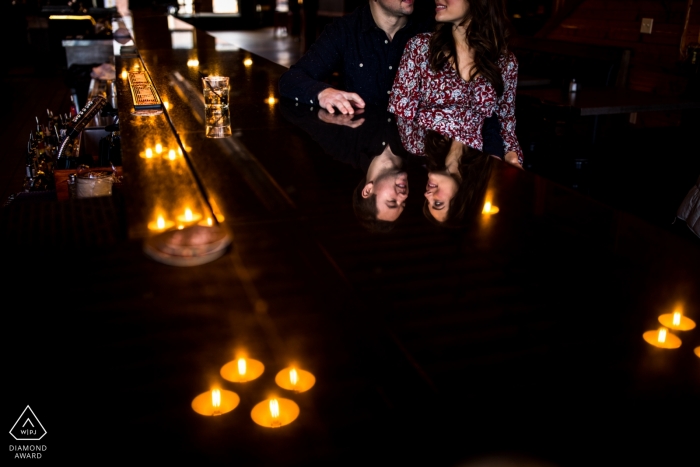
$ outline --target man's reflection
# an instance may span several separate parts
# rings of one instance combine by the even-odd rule
[[[396,221],[404,209],[408,195],[408,176],[404,168],[404,159],[392,152],[391,145],[387,144],[381,154],[373,158],[370,164],[365,178],[360,181],[353,194],[353,208],[358,219],[364,226],[373,230],[382,230],[380,221],[391,222]]]
[[[438,225],[445,227],[461,227],[475,214],[480,210],[495,158],[455,140],[431,130],[427,130],[424,143],[428,175],[423,212],[427,219]]]
[[[381,109],[367,108],[358,110],[354,115],[331,114],[325,110],[298,105],[294,102],[284,100],[281,109],[285,118],[300,127],[319,143],[326,153],[332,155],[335,159],[360,169],[366,174],[359,182],[352,195],[353,210],[359,222],[365,229],[375,232],[385,232],[391,230],[404,209],[409,191],[407,172],[405,168],[407,152],[403,149],[396,125],[394,116]]]

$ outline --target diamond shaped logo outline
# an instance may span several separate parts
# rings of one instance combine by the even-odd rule
[[[29,405],[27,406],[14,424],[9,432],[15,440],[20,441],[37,441],[42,439],[47,433],[47,432],[43,425],[33,411]],[[34,419],[38,424],[41,428],[43,432],[40,437],[26,438],[17,438],[13,432],[18,423],[22,420],[25,415],[28,409]],[[27,420],[29,420],[32,425],[31,420],[27,415]],[[26,421],[24,423],[26,426]]]

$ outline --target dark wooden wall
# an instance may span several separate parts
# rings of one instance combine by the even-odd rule
[[[644,0],[640,1],[628,0],[584,0],[564,19],[554,27],[542,32],[547,37],[552,39],[599,45],[606,45],[630,48],[633,52],[630,67],[628,85],[630,89],[665,95],[680,95],[685,91],[688,84],[688,75],[683,64],[680,50],[681,38],[688,4],[688,0]],[[685,39],[686,44],[699,43],[700,25],[700,1],[694,2]],[[647,115],[646,124],[650,125],[663,124],[672,124],[678,116],[677,114]],[[652,34],[640,34],[642,18],[654,18]]]

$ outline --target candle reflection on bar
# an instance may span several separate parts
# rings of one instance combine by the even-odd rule
[[[208,392],[203,393],[194,398],[191,405],[194,411],[202,415],[209,416],[217,416],[231,411],[237,407],[240,401],[240,397],[234,392],[215,388]]]
[[[251,411],[251,417],[255,423],[261,426],[269,428],[278,428],[290,424],[299,416],[300,410],[298,405],[292,400],[276,397],[272,397],[257,404]]]
[[[681,346],[681,339],[669,332],[667,328],[662,327],[657,331],[648,331],[643,334],[643,337],[646,342],[656,347],[666,349],[674,349]]]
[[[223,378],[232,382],[247,382],[257,379],[264,371],[264,366],[261,361],[249,358],[239,357],[241,358],[228,362],[221,368],[220,373]]]
[[[299,393],[304,392],[312,388],[315,384],[316,380],[314,375],[307,371],[294,367],[290,367],[282,370],[276,375],[275,380],[277,385],[284,389],[291,390]]]

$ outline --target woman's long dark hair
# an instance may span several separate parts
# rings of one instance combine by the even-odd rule
[[[458,167],[461,180],[456,180],[458,185],[457,193],[450,201],[446,220],[441,223],[434,219],[429,209],[428,200],[424,203],[423,212],[426,218],[439,226],[455,228],[463,227],[473,215],[478,213],[482,207],[481,203],[484,198],[495,158],[464,144]],[[429,172],[435,172],[445,170],[445,162],[453,140],[430,129],[426,135],[425,142],[425,150],[427,158],[427,168]]]
[[[469,15],[465,21],[469,21],[466,31],[467,44],[475,51],[474,66],[471,70],[469,80],[474,79],[478,73],[485,77],[492,85],[500,97],[503,93],[504,85],[498,62],[499,58],[507,52],[507,41],[509,34],[509,25],[504,0],[469,0]],[[436,72],[441,70],[447,61],[454,60],[455,68],[459,70],[458,61],[451,23],[438,23],[436,31],[430,39],[429,62],[432,70]]]

